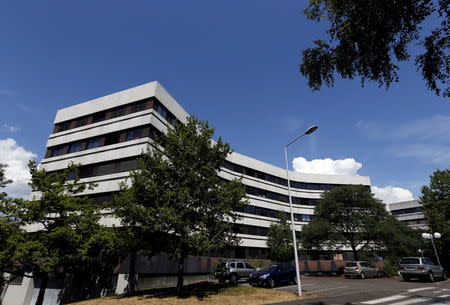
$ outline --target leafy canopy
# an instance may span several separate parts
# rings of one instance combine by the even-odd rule
[[[302,232],[302,246],[308,250],[315,250],[324,249],[333,250],[348,247],[352,249],[356,261],[358,258],[358,252],[366,248],[370,248],[380,241],[380,237],[378,231],[379,224],[387,220],[388,214],[383,203],[379,200],[373,197],[369,189],[361,185],[347,185],[335,188],[322,194],[322,198],[315,207],[315,215],[309,224],[303,227]]]
[[[142,243],[142,251],[147,252],[164,251],[179,264],[178,275],[178,288],[182,287],[183,262],[187,255],[199,255],[211,250],[237,244],[238,240],[235,234],[231,234],[233,224],[240,218],[234,211],[241,210],[246,203],[244,186],[239,180],[223,181],[219,176],[221,166],[232,150],[220,137],[216,143],[211,140],[215,130],[209,127],[208,123],[189,116],[187,124],[176,124],[174,128],[168,127],[167,133],[156,137],[153,149],[142,155],[139,168],[130,175],[130,186],[122,185],[122,195],[116,199],[115,214],[120,218],[123,226],[134,227],[142,233],[159,237],[163,236],[163,241],[149,244]]]
[[[49,278],[62,271],[69,272],[76,269],[78,264],[88,263],[89,260],[96,259],[100,251],[112,245],[114,238],[109,230],[99,225],[101,207],[92,203],[93,202],[84,196],[80,196],[85,190],[91,189],[96,185],[81,183],[78,178],[71,180],[70,173],[76,172],[77,166],[72,164],[62,172],[47,173],[45,169],[39,169],[35,161],[29,161],[29,167],[31,178],[31,186],[34,192],[34,197],[30,200],[17,199],[12,201],[6,201],[2,203],[0,210],[25,226],[29,232],[24,241],[17,246],[13,259],[19,263],[23,271],[28,273],[32,272],[35,277]]]
[[[268,248],[268,256],[271,260],[282,262],[291,261],[294,259],[293,244],[293,238],[292,231],[290,226],[287,222],[287,217],[285,212],[281,211],[278,214],[278,220],[270,225],[267,236],[269,236],[266,243]]]
[[[324,85],[330,87],[334,85],[335,75],[339,75],[343,78],[350,79],[360,76],[362,84],[367,80],[378,82],[379,86],[385,85],[387,89],[392,82],[399,82],[397,62],[410,60],[411,56],[408,47],[415,42],[423,48],[422,53],[416,56],[415,63],[426,83],[427,87],[438,95],[450,96],[450,61],[449,57],[450,49],[450,12],[448,0],[402,0],[398,1],[360,0],[310,0],[309,5],[304,12],[307,18],[318,22],[325,19],[329,24],[327,32],[329,41],[319,40],[314,41],[314,47],[302,51],[303,57],[300,67],[300,72],[307,78],[308,86],[314,90],[318,90]],[[436,28],[429,33],[422,33],[422,24],[430,20],[437,23]]]
[[[430,177],[430,181],[429,185],[421,187],[422,195],[420,199],[427,222],[431,232],[438,232],[442,235],[441,239],[436,239],[436,245],[441,262],[448,271],[450,267],[450,169],[445,169],[443,170],[436,170]]]

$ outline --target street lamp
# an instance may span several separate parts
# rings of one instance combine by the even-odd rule
[[[287,147],[304,136],[312,133],[317,130],[318,126],[313,126],[308,128],[304,133],[294,139],[284,146],[285,157],[286,167],[286,172],[288,187],[289,202],[290,206],[291,222],[291,226],[293,237],[293,241],[295,261],[296,274],[297,282],[298,296],[302,296],[301,283],[299,265],[297,247],[296,237],[294,223],[292,200],[290,184],[289,175],[288,161],[287,152]]]
[[[441,234],[437,232],[433,233],[435,234],[427,233],[422,233],[422,238],[427,239],[431,239],[431,240],[434,250],[437,261],[439,265],[440,267],[441,265],[435,245],[434,240],[434,239],[438,239],[441,238]]]

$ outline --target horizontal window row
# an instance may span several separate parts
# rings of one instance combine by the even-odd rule
[[[225,160],[223,167],[231,170],[235,172],[243,174],[274,183],[280,185],[287,186],[287,179],[282,178],[272,175],[256,170],[226,161]],[[290,180],[291,187],[299,189],[320,190],[330,190],[341,185],[335,184],[306,183],[300,182]]]
[[[393,215],[406,214],[422,212],[422,207],[415,207],[413,208],[407,208],[395,210],[392,210],[391,212]]]
[[[289,203],[289,197],[286,195],[281,194],[266,190],[253,187],[250,186],[246,186],[246,192],[247,194],[270,199],[287,203]],[[317,202],[318,199],[303,198],[297,197],[292,197],[292,203],[298,205],[306,205],[315,206]]]
[[[161,115],[169,124],[174,125],[177,121],[176,117],[161,103],[157,100],[153,98],[150,98],[142,100],[136,102],[102,111],[92,114],[74,119],[55,124],[54,128],[53,133],[56,133],[75,128],[96,123],[99,122],[130,114],[142,111],[149,109],[153,109]]]
[[[267,208],[258,207],[250,205],[246,205],[243,209],[239,210],[239,212],[249,214],[262,216],[274,218],[277,218],[280,211],[275,210]],[[307,214],[300,214],[294,213],[294,221],[308,222],[312,220],[313,215]],[[290,213],[286,212],[286,216],[289,221],[291,218]]]
[[[48,148],[45,156],[46,158],[59,156],[67,154],[96,148],[133,140],[148,137],[152,138],[155,133],[161,133],[157,129],[150,125],[148,126],[142,126],[129,129],[106,134],[100,136],[94,137],[72,142],[61,145],[50,147]]]

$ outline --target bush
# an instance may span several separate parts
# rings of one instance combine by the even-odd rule
[[[383,266],[381,269],[382,273],[387,276],[397,276],[398,274],[399,268],[397,263],[398,262],[387,259],[383,261]]]

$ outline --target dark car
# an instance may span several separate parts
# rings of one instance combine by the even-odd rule
[[[248,280],[251,285],[262,286],[267,286],[272,288],[280,284],[285,283],[296,283],[296,271],[294,266],[290,263],[278,263],[266,265],[257,271],[251,274],[249,280]]]

